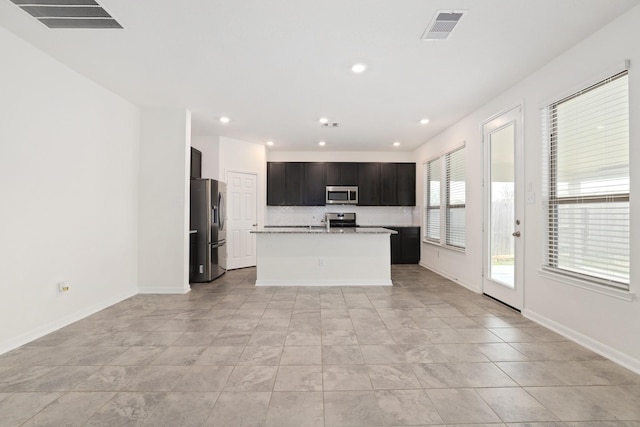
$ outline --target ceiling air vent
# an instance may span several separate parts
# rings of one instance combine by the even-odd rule
[[[98,29],[122,29],[122,27],[115,19],[94,0],[9,0],[17,5],[23,10],[38,20],[49,28]]]
[[[438,11],[435,16],[434,20],[431,22],[422,36],[422,40],[442,40],[447,39],[463,15],[463,11]]]

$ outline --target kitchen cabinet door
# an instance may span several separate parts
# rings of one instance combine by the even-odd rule
[[[420,259],[420,227],[409,226],[407,227],[384,227],[386,228],[394,230],[399,233],[391,236],[391,264],[418,264]]]
[[[285,165],[285,205],[290,206],[298,206],[303,204],[304,180],[304,163],[298,162],[287,162]]]
[[[401,227],[384,227],[386,228],[394,230],[398,232],[397,234],[391,234],[390,238],[391,250],[391,264],[400,264],[402,260],[402,242]]]
[[[267,205],[274,206],[280,206],[285,205],[285,163],[281,162],[267,162]]]
[[[325,167],[325,163],[304,163],[304,180],[303,203],[306,206],[324,206],[326,202]]]
[[[327,162],[325,166],[326,185],[331,186],[358,186],[358,164],[349,162]]]
[[[381,163],[380,167],[381,173],[381,189],[380,204],[384,206],[394,206],[398,205],[398,192],[397,169],[397,163]]]
[[[402,236],[402,262],[406,264],[418,264],[420,260],[420,227],[403,227]]]
[[[367,206],[380,206],[380,188],[381,182],[380,167],[380,163],[358,163],[358,205]]]
[[[397,205],[404,206],[416,206],[416,163],[398,163],[396,168],[397,184],[397,194],[396,198]]]

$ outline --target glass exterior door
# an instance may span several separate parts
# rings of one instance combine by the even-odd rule
[[[524,300],[523,283],[522,253],[523,243],[521,234],[524,229],[522,222],[521,176],[522,166],[522,125],[521,108],[517,107],[490,120],[483,125],[483,138],[485,154],[485,169],[484,192],[485,207],[484,222],[484,250],[483,293],[519,310],[522,309]]]

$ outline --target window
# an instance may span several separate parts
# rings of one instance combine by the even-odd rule
[[[545,137],[545,199],[547,234],[545,269],[618,289],[629,290],[630,262],[629,151],[629,122],[628,77],[625,71],[546,107],[543,116],[543,126]]]
[[[424,200],[425,211],[424,216],[424,241],[438,244],[460,250],[465,250],[465,217],[466,189],[464,163],[464,146],[448,152],[444,155],[424,163],[424,187],[425,191]]]

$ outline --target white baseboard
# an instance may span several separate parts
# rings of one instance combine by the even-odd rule
[[[475,293],[480,294],[482,293],[482,288],[455,277],[434,267],[427,265],[420,261],[419,265],[440,275],[466,288]]]
[[[594,339],[543,316],[528,309],[522,311],[523,316],[573,341],[616,363],[640,375],[640,360],[629,355],[621,352],[609,346]]]
[[[255,286],[302,286],[325,287],[331,286],[352,287],[354,286],[359,287],[382,286],[393,286],[391,280],[364,280],[360,281],[356,280],[347,282],[343,281],[310,280],[294,280],[290,281],[276,280],[259,280],[261,281],[256,281]]]
[[[141,294],[185,294],[191,291],[190,286],[186,288],[179,288],[157,287],[148,287],[138,288],[138,293]]]
[[[38,327],[20,335],[0,343],[0,354],[3,354],[66,326],[77,321],[87,317],[137,294],[135,290],[122,293],[100,302],[81,309],[75,312],[56,320],[48,321],[45,326]]]

